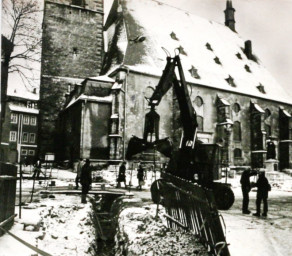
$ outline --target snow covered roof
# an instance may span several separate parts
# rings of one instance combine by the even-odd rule
[[[86,78],[88,79],[98,81],[106,82],[110,82],[114,83],[115,81],[115,80],[105,75],[101,75],[103,76],[92,77]]]
[[[11,90],[9,89],[7,93],[9,97],[10,96],[22,98],[29,100],[35,100],[35,101],[39,100],[39,93],[35,93],[30,91],[26,89],[22,89],[18,90],[17,89]]]
[[[19,112],[28,113],[35,114],[39,114],[39,110],[37,109],[32,108],[28,108],[23,106],[16,105],[9,103],[9,109],[12,111]]]
[[[178,48],[187,82],[223,90],[291,104],[292,99],[263,66],[259,60],[255,61],[247,58],[243,50],[245,41],[237,34],[224,25],[204,19],[189,13],[154,0],[122,0],[120,5],[115,1],[105,27],[107,31],[108,45],[108,57],[104,67],[108,74],[123,64],[131,70],[147,74],[161,76],[166,63],[166,55],[162,48],[167,49],[174,57],[174,50]],[[122,14],[122,19],[118,18]]]
[[[66,109],[68,108],[78,101],[82,100],[86,100],[95,102],[99,102],[110,103],[112,102],[112,98],[111,94],[110,96],[101,97],[95,96],[86,96],[88,95],[81,94],[80,96],[76,98],[72,98],[72,100],[67,104]]]

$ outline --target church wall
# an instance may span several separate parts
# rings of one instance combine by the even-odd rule
[[[110,122],[111,108],[111,104],[107,103],[95,102],[87,102],[84,107],[81,120],[83,129],[81,131],[82,135],[81,148],[81,153],[83,158],[98,159],[109,159],[109,138]]]
[[[254,98],[247,96],[221,91],[205,87],[206,88],[196,85],[190,85],[189,88],[190,97],[194,107],[196,109],[197,115],[202,115],[204,119],[204,128],[202,133],[198,132],[198,137],[203,136],[204,138],[208,138],[208,143],[222,143],[220,136],[216,130],[217,122],[217,113],[216,102],[217,96],[224,98],[230,103],[229,110],[230,108],[230,119],[234,122],[239,121],[241,125],[241,141],[234,141],[234,133],[231,129],[229,155],[230,161],[232,165],[251,165],[251,129],[253,129],[253,124],[250,123],[250,104],[251,100],[258,103],[258,104],[264,111],[268,108],[271,113],[268,122],[271,126],[271,135],[274,139],[274,143],[276,144],[276,153],[279,159],[278,145],[279,143],[279,106],[284,107],[288,112],[292,113],[292,106],[262,99]],[[173,137],[175,147],[178,147],[181,135],[180,122],[180,115],[175,96],[174,97],[174,139]],[[200,96],[203,100],[203,110],[198,110],[195,104],[195,97]],[[237,148],[242,151],[242,158],[234,158],[234,150]],[[238,103],[241,109],[237,114],[234,110],[234,103]]]

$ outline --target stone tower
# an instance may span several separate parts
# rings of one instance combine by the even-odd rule
[[[226,10],[224,10],[225,16],[225,25],[231,29],[232,31],[236,32],[235,27],[235,20],[234,16],[235,10],[232,5],[232,1],[231,0],[227,0],[226,6]]]
[[[52,1],[45,1],[43,24],[43,40],[41,70],[40,101],[40,108],[41,112],[40,119],[40,156],[44,156],[45,152],[54,152],[59,142],[55,141],[56,135],[56,120],[65,100],[65,94],[71,90],[75,84],[79,84],[87,77],[98,76],[102,65],[103,49],[103,0],[54,0]]]

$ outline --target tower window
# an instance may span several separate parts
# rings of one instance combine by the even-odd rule
[[[78,55],[78,51],[77,47],[73,47],[73,59],[76,59]]]

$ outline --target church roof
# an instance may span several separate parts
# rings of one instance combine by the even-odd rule
[[[108,49],[108,55],[105,61],[104,72],[109,74],[120,66],[127,66],[130,70],[152,75],[161,76],[166,63],[166,55],[162,48],[167,49],[173,57],[174,50],[178,48],[187,82],[218,89],[262,98],[292,104],[292,99],[265,68],[256,56],[252,60],[247,58],[244,52],[245,42],[239,35],[223,25],[197,16],[154,0],[123,0],[119,3],[115,1],[105,26]]]

